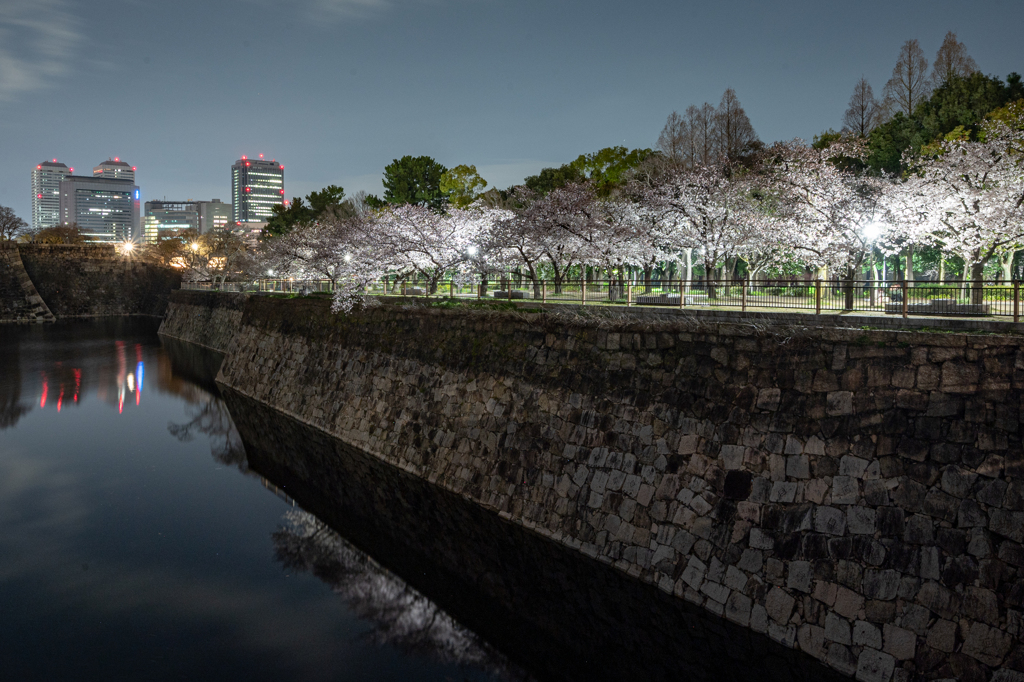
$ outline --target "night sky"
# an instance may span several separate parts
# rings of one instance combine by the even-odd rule
[[[540,170],[606,146],[653,147],[669,113],[707,100],[716,106],[725,87],[734,87],[760,138],[767,143],[838,129],[856,79],[865,75],[879,97],[905,39],[917,38],[931,61],[947,30],[955,31],[983,72],[1003,78],[1011,71],[1024,71],[1024,3],[1018,0],[846,2],[796,1],[650,2],[491,0],[0,0],[0,202],[30,221],[30,172],[40,160],[58,158],[82,174],[114,155],[136,166],[143,199],[230,199],[229,166],[242,155],[264,154],[284,164],[288,198],[331,184],[380,194],[382,167],[402,155],[430,155],[445,165],[474,164],[491,184],[505,188]]]

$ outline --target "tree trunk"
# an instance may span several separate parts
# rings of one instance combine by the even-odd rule
[[[856,277],[857,267],[852,263],[848,265],[845,281],[843,286],[844,296],[844,309],[851,312],[854,308],[854,282]]]
[[[1015,253],[1013,250],[999,254],[999,262],[1001,270],[1003,283],[1009,283],[1012,279],[1012,264]]]
[[[905,277],[908,281],[908,286],[912,287],[914,282],[913,257],[914,252],[913,245],[908,245],[906,253]]]
[[[644,280],[644,294],[651,294],[652,284],[653,265],[646,265],[643,270]]]
[[[543,296],[542,291],[542,287],[532,263],[527,262],[527,267],[533,286],[534,300],[541,300]]]
[[[684,248],[686,266],[685,281],[685,288],[688,289],[692,281],[692,248]]]
[[[870,277],[871,281],[870,288],[870,306],[873,308],[878,304],[878,283],[879,275],[877,267],[877,262],[872,258],[870,269]]]
[[[939,264],[939,269],[938,280],[940,284],[944,283],[945,279],[945,259],[944,255],[940,253]]]
[[[983,275],[984,267],[984,262],[974,263],[970,266],[971,281],[971,285],[970,302],[978,306],[984,302]],[[965,271],[967,269],[965,264]]]

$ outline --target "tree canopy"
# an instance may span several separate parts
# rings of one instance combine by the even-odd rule
[[[429,207],[438,210],[444,207],[448,200],[447,193],[441,188],[441,181],[448,169],[429,156],[412,157],[408,155],[396,160],[384,168],[383,184],[385,189],[383,199],[387,204],[409,204]]]
[[[621,146],[602,148],[594,153],[581,155],[571,162],[556,168],[543,168],[538,175],[526,177],[523,184],[532,191],[542,195],[570,184],[591,181],[598,195],[606,198],[627,180],[627,173],[641,164],[655,153],[650,149],[631,149]]]
[[[1024,96],[1019,75],[1013,72],[1005,83],[998,78],[975,72],[965,77],[953,74],[925,100],[919,103],[910,116],[898,111],[888,122],[874,128],[870,134],[867,166],[874,172],[902,173],[905,169],[902,159],[904,151],[910,149],[913,154],[918,153],[922,146],[941,139],[958,127],[963,127],[972,137],[976,135],[985,116],[996,109]]]
[[[304,203],[302,198],[294,197],[289,205],[276,205],[272,207],[273,216],[264,229],[265,236],[277,237],[286,234],[299,225],[310,223],[315,221],[331,210],[336,210],[343,204],[345,193],[342,187],[334,185],[330,185],[322,190],[309,193],[306,197],[308,205]]]
[[[4,206],[0,206],[0,241],[13,240],[25,232],[27,225],[24,220],[17,216],[11,208]]]
[[[443,174],[440,184],[440,188],[446,195],[451,203],[459,208],[466,208],[476,200],[479,195],[479,190],[483,190],[488,184],[486,180],[479,175],[475,165],[462,165],[450,169]]]

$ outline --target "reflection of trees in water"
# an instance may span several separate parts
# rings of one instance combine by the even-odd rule
[[[21,403],[21,371],[19,347],[18,343],[0,344],[0,431],[15,426],[22,416],[31,410],[30,406]]]
[[[226,465],[235,466],[244,472],[248,472],[248,464],[244,446],[223,400],[204,392],[205,398],[186,404],[186,415],[191,420],[181,424],[172,422],[168,424],[168,431],[180,441],[191,442],[198,433],[207,436],[210,442],[211,454],[216,461]]]
[[[308,571],[332,587],[359,617],[374,624],[370,637],[377,644],[387,644],[409,653],[428,655],[445,663],[474,667],[487,671],[502,680],[530,680],[525,673],[513,668],[506,659],[472,632],[462,626],[427,598],[342,538],[328,526],[310,513],[294,509],[285,514],[288,525],[272,534],[277,559],[289,570]]]

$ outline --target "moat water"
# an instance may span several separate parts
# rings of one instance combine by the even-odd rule
[[[497,680],[699,680],[828,679],[834,675],[765,639],[693,610],[682,602],[552,543],[240,396],[219,390],[213,379],[221,358],[217,354],[157,336],[153,321],[121,320],[28,327],[0,326],[0,678],[12,680]]]

